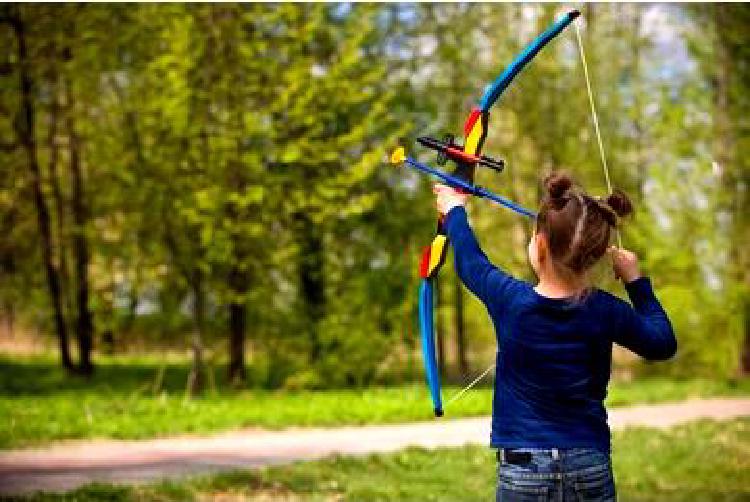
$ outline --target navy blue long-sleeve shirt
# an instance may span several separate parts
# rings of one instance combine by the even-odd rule
[[[610,451],[610,434],[604,405],[611,368],[612,343],[616,343],[647,359],[662,360],[672,357],[676,350],[676,340],[668,318],[654,294],[649,279],[642,276],[625,286],[633,306],[606,292],[595,289],[582,300],[554,299],[539,295],[529,283],[516,279],[493,265],[482,251],[469,225],[464,207],[456,207],[446,215],[445,228],[454,249],[456,271],[464,283],[485,305],[494,323],[498,344],[491,438],[491,447],[573,448],[584,447]]]

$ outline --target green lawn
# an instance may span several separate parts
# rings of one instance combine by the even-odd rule
[[[92,485],[63,496],[38,496],[31,499],[41,501],[64,500],[161,500],[303,500],[492,500],[495,480],[495,461],[490,449],[479,446],[438,450],[410,449],[393,454],[375,455],[360,458],[342,457],[253,471],[241,471],[177,482],[138,487],[117,487],[105,485]],[[614,434],[613,441],[613,460],[619,499],[625,501],[750,501],[750,418],[721,422],[701,421],[678,427],[667,432],[645,429],[632,429]]]
[[[127,360],[99,358],[97,372],[90,381],[65,377],[53,359],[36,358],[14,359],[0,356],[0,415],[6,423],[0,429],[0,448],[19,447],[63,439],[103,437],[124,439],[143,438],[182,433],[204,433],[248,426],[279,428],[290,426],[331,426],[347,424],[368,424],[431,419],[431,407],[426,387],[420,383],[386,387],[317,391],[274,391],[250,389],[234,390],[222,388],[198,400],[186,401],[183,394],[188,367],[183,363],[170,363],[164,367],[163,378],[157,378],[161,364],[143,358]],[[613,383],[609,403],[614,406],[646,402],[677,400],[695,396],[732,395],[750,395],[750,380],[731,381],[646,379],[631,383]],[[446,408],[447,417],[473,416],[491,413],[491,389],[486,387],[472,390]],[[449,398],[458,388],[446,388],[443,394]]]

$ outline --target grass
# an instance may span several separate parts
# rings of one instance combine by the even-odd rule
[[[258,389],[231,390],[223,387],[199,399],[184,400],[184,389],[188,368],[185,363],[176,362],[165,364],[152,360],[99,358],[97,372],[91,380],[66,377],[58,367],[56,360],[48,358],[0,358],[0,414],[6,422],[0,429],[0,448],[22,447],[67,439],[98,438],[134,439],[188,433],[207,433],[243,427],[281,428],[291,426],[335,426],[339,425],[389,423],[431,419],[431,408],[426,387],[420,383],[393,386],[317,391],[274,391]],[[632,382],[613,384],[608,402],[613,406],[685,399],[689,397],[725,395],[750,395],[750,379],[734,381],[645,379]],[[450,417],[474,416],[490,413],[492,389],[486,387],[471,390],[463,398],[447,407],[446,414]],[[452,396],[458,388],[446,388],[443,395]]]
[[[319,461],[194,478],[181,483],[171,482],[135,487],[120,487],[109,485],[91,485],[65,495],[36,495],[24,500],[44,501],[71,500],[77,501],[98,500],[124,501],[133,500],[343,500],[489,500],[494,497],[495,463],[491,450],[480,445],[460,448],[446,448],[435,451],[414,448],[391,454],[380,454],[363,457],[335,457]],[[680,426],[668,431],[637,428],[615,433],[613,439],[613,461],[619,501],[750,501],[750,418],[724,422],[702,421]]]

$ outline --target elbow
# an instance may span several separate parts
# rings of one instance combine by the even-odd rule
[[[648,360],[657,361],[666,361],[674,357],[677,351],[677,343],[675,335],[670,327],[663,335],[662,341],[651,350],[647,357]]]
[[[467,288],[474,292],[473,284],[474,278],[471,274],[467,273],[467,271],[463,264],[456,260],[454,268],[456,274],[463,284],[467,285]]]
[[[647,359],[651,361],[666,361],[672,358],[676,354],[677,346],[676,342],[670,344],[666,344],[663,346],[656,349],[648,355]]]
[[[487,278],[493,267],[485,260],[468,259],[459,260],[456,253],[455,270],[457,275],[468,289],[479,298],[482,298],[484,286],[487,282]]]

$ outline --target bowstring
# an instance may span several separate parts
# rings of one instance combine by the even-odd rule
[[[446,407],[450,404],[459,399],[467,392],[486,376],[489,372],[495,368],[495,363],[493,363],[470,383],[449,399],[445,402],[444,406]]]
[[[599,121],[592,90],[587,62],[582,40],[579,21],[574,22],[577,42],[582,63],[590,109],[602,165],[607,189],[608,193],[612,193],[612,184],[600,129]],[[478,383],[491,371],[495,368],[496,364],[494,362],[478,376],[474,380],[445,402],[446,407],[459,399],[475,386]],[[615,228],[616,236],[619,248],[622,248],[622,240],[619,228]]]
[[[602,140],[597,112],[593,96],[589,74],[588,67],[582,40],[579,21],[574,22],[577,41],[583,68],[591,114],[603,169],[608,193],[612,193],[612,187],[609,169]],[[619,248],[622,248],[622,240],[619,228],[615,228],[616,236]]]

